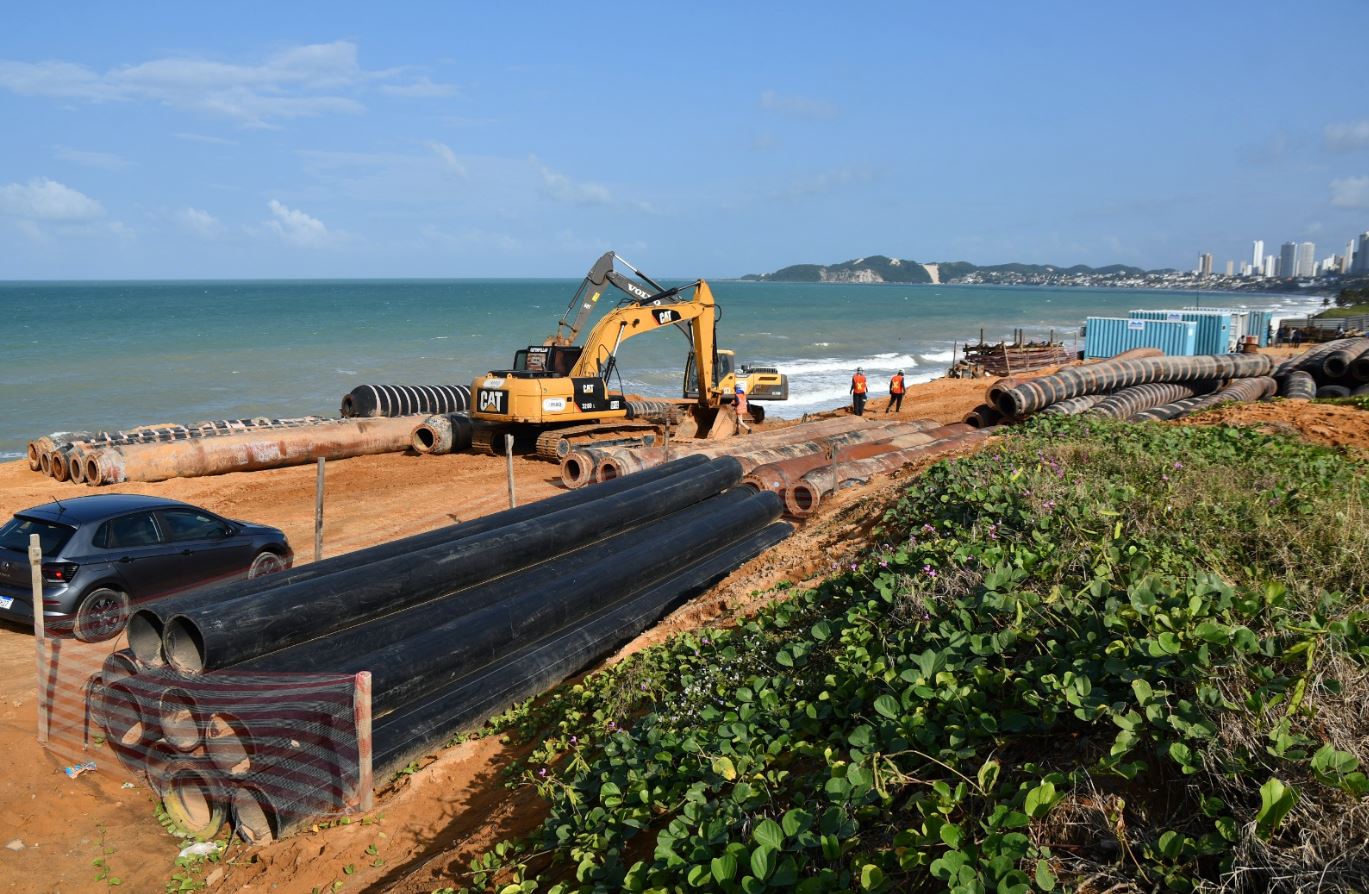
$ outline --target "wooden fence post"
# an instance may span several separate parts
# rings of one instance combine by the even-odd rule
[[[505,436],[509,501],[510,508],[516,508],[516,503],[513,461],[513,449],[514,437],[510,434]]]
[[[316,507],[314,532],[315,536],[314,549],[314,561],[317,562],[321,560],[323,552],[323,522],[325,479],[325,458],[320,457],[317,462]]]
[[[38,724],[38,743],[47,745],[49,728],[49,700],[45,682],[49,676],[45,672],[46,629],[43,612],[42,553],[40,537],[36,533],[30,535],[28,553],[31,571],[31,593],[33,605],[33,614],[36,666],[35,682],[38,702],[36,708]]]
[[[356,806],[361,811],[370,811],[374,805],[372,718],[372,675],[368,670],[355,674],[353,712],[357,737],[358,775]]]

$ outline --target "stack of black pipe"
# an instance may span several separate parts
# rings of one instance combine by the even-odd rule
[[[1322,344],[1284,362],[1273,374],[1280,387],[1280,394],[1289,398],[1338,397],[1369,394],[1369,336],[1336,340]]]
[[[222,788],[220,800],[232,800],[238,829],[250,837],[280,834],[321,811],[307,780],[347,778],[320,765],[316,748],[282,763],[279,740],[292,738],[275,713],[268,724],[252,722],[257,707],[215,695],[222,689],[243,690],[243,680],[341,680],[364,670],[371,674],[374,766],[380,774],[524,697],[540,692],[616,647],[659,618],[668,609],[789,534],[777,496],[736,487],[743,469],[735,459],[692,457],[487,517],[254,580],[218,585],[147,604],[129,622],[130,645],[140,665],[175,695],[168,710],[189,715],[222,753],[243,755],[236,777],[219,767],[195,769]],[[277,740],[265,771],[245,770],[264,738]],[[293,741],[334,741],[305,729]],[[355,764],[355,753],[330,755],[334,765]],[[329,715],[320,710],[305,724],[316,726]]]

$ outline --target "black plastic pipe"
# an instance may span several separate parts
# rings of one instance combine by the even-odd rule
[[[625,479],[553,496],[540,501],[333,557],[263,577],[212,584],[164,598],[142,602],[129,620],[127,633],[131,649],[138,660],[153,666],[163,663],[162,644],[166,621],[176,614],[192,612],[202,607],[219,605],[229,601],[377,563],[395,556],[416,552],[443,543],[449,543],[612,496],[641,486],[652,485],[662,480],[706,464],[706,457],[689,456]]]
[[[1326,354],[1321,361],[1321,367],[1323,375],[1327,381],[1340,379],[1350,372],[1353,362],[1369,351],[1369,337],[1363,337],[1350,340],[1350,343]]]
[[[586,548],[573,564],[558,560],[470,592],[457,601],[467,610],[443,623],[437,623],[383,647],[356,654],[299,647],[315,661],[328,661],[333,672],[350,673],[368,669],[372,675],[372,715],[378,718],[402,705],[517,650],[521,644],[578,622],[586,615],[626,598],[639,589],[715,552],[722,544],[748,536],[779,518],[784,505],[775,493],[738,488],[604,543]],[[290,669],[290,649],[279,654],[286,667],[269,670]],[[258,671],[273,663],[268,656],[252,668]]]
[[[1295,370],[1307,371],[1315,376],[1320,374],[1322,362],[1328,355],[1347,346],[1357,339],[1337,339],[1310,348],[1302,353],[1283,361],[1275,370],[1273,376],[1280,377]]]
[[[1215,382],[1196,382],[1191,384],[1163,383],[1152,383],[1127,387],[1108,395],[1082,415],[1105,417],[1126,420],[1145,410],[1212,391],[1220,384]]]
[[[1082,413],[1094,406],[1107,397],[1107,394],[1092,394],[1071,398],[1054,403],[1040,411],[1044,414],[1057,415],[1077,415]]]
[[[1351,394],[1351,389],[1342,385],[1323,385],[1317,388],[1315,397],[1320,398],[1328,398],[1349,397]]]
[[[1133,421],[1150,420],[1167,420],[1181,417],[1227,403],[1258,401],[1275,395],[1277,391],[1276,381],[1270,376],[1239,379],[1232,382],[1219,391],[1209,394],[1192,397],[1145,411],[1133,417]]]
[[[1268,375],[1273,363],[1267,355],[1205,355],[1193,357],[1154,357],[1081,366],[1026,381],[999,393],[999,409],[1006,416],[1022,416],[1036,412],[1054,403],[1078,396],[1155,382],[1181,383],[1208,380],[1229,379]]]
[[[1317,386],[1315,380],[1311,374],[1302,370],[1294,370],[1275,380],[1279,382],[1279,396],[1296,400],[1307,400],[1316,396]]]
[[[1349,372],[1349,377],[1356,382],[1361,383],[1369,383],[1369,351],[1355,359],[1351,364]]]
[[[459,591],[464,588],[526,566],[531,561],[544,561],[625,528],[669,515],[736,484],[743,475],[739,461],[726,456],[650,484],[460,540],[394,556],[362,567],[179,613],[167,622],[162,649],[168,661],[181,672],[195,673],[222,668]]]
[[[470,390],[468,386],[454,385],[359,385],[342,398],[340,413],[342,417],[389,417],[424,414],[429,415],[464,412],[469,409]]]
[[[519,700],[542,693],[633,639],[680,603],[698,594],[745,562],[788,537],[794,529],[781,521],[729,544],[622,601],[601,610],[576,625],[527,644],[525,648],[426,698],[413,702],[384,718],[373,729],[373,765],[377,779],[460,730],[471,729]]]

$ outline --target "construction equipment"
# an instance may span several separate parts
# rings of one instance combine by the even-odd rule
[[[749,399],[787,399],[787,378],[772,368],[736,371],[732,352],[716,348],[716,322],[721,314],[709,285],[703,279],[667,289],[610,251],[599,259],[578,288],[551,338],[516,352],[511,369],[491,371],[473,381],[471,416],[476,423],[472,447],[479,452],[502,453],[507,435],[526,444],[532,438],[537,454],[556,460],[579,444],[653,443],[661,425],[674,425],[675,415],[640,417],[619,388],[612,390],[620,345],[628,338],[669,327],[679,330],[689,343],[684,397],[693,403],[680,402],[678,437],[724,436],[735,431],[736,385],[741,381]],[[625,296],[589,330],[582,345],[574,343],[610,284]],[[615,262],[621,262],[633,275],[615,270]]]

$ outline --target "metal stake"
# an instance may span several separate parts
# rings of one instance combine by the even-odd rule
[[[512,435],[505,435],[509,501],[510,508],[516,508],[516,501],[513,462],[513,451],[514,439]]]
[[[44,663],[44,654],[46,646],[46,633],[43,612],[43,591],[41,565],[42,561],[42,551],[40,537],[36,533],[30,535],[28,553],[31,570],[31,586],[37,675],[35,679],[38,699],[37,709],[38,727],[38,742],[43,745],[47,745],[49,724],[48,713],[49,706],[44,682],[46,678]]]

